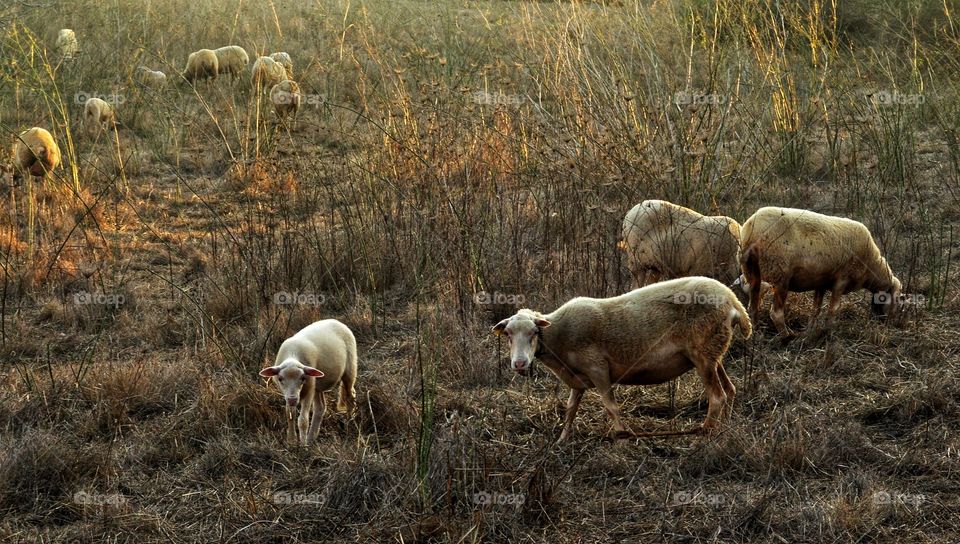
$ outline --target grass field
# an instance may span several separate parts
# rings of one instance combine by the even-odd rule
[[[437,1],[36,0],[0,3],[0,132],[7,143],[31,125],[50,129],[63,151],[64,166],[46,181],[14,180],[10,145],[3,143],[0,236],[0,538],[5,542],[960,542],[960,297],[958,293],[960,194],[960,6],[955,0],[625,0],[617,2]],[[610,422],[595,392],[586,394],[571,442],[557,446],[567,389],[541,365],[531,376],[516,376],[506,365],[507,346],[489,328],[521,306],[549,312],[573,296],[613,296],[634,286],[618,242],[625,211],[653,197],[743,221],[762,205],[792,206],[858,219],[869,227],[911,301],[892,323],[870,318],[866,294],[846,295],[834,330],[823,339],[779,345],[765,307],[753,339],[736,338],[724,363],[739,391],[731,422],[715,435],[609,441]],[[360,344],[359,411],[353,421],[329,409],[317,446],[305,448],[283,444],[283,399],[256,375],[286,337],[314,320],[332,317],[350,325]],[[295,121],[279,122],[267,98],[251,91],[248,78],[187,84],[178,77],[189,51],[239,43],[253,56],[289,51],[306,101]],[[635,431],[689,427],[702,421],[707,407],[699,378],[688,372],[671,404],[668,386],[620,387],[617,394],[626,422]],[[103,96],[117,105],[117,131],[88,133],[81,124],[82,99]],[[140,63],[168,73],[162,90],[141,89],[132,78]],[[811,294],[793,294],[787,323],[802,330],[812,306]],[[53,46],[60,28],[75,29],[82,53],[62,60]]]

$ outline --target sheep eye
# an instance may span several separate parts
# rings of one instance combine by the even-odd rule
[[[283,377],[279,377],[278,375],[278,381],[282,383],[284,379]]]

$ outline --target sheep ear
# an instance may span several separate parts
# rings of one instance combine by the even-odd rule
[[[541,318],[536,318],[538,319],[534,319],[534,323],[540,328],[545,328],[551,325],[551,321]]]
[[[276,376],[279,372],[276,367],[269,367],[262,369],[259,373],[259,375],[265,377],[271,377]]]
[[[304,367],[303,370],[304,374],[308,376],[317,378],[322,377],[325,375],[322,371],[311,367]]]
[[[509,322],[509,318],[503,320],[498,323],[491,329],[492,333],[498,335],[502,335],[505,328]]]

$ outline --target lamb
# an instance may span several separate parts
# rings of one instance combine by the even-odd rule
[[[61,155],[58,145],[50,133],[43,128],[33,127],[21,133],[13,146],[13,155],[16,162],[15,177],[19,177],[26,173],[39,178],[44,176],[58,167],[61,161]]]
[[[198,80],[202,80],[216,77],[219,70],[219,66],[217,56],[213,50],[205,49],[201,49],[189,54],[183,74],[184,78],[191,83]]]
[[[287,75],[283,66],[270,57],[260,57],[253,63],[252,70],[252,84],[255,89],[266,88],[270,89],[275,85],[287,79]]]
[[[708,395],[708,411],[704,423],[693,430],[643,434],[635,436],[654,436],[714,430],[729,411],[735,396],[735,388],[724,370],[722,361],[733,336],[735,322],[746,338],[750,336],[752,328],[747,312],[731,290],[716,280],[695,276],[660,282],[611,298],[599,299],[580,297],[572,299],[553,312],[545,315],[525,308],[492,328],[494,334],[506,334],[510,340],[512,369],[525,373],[537,358],[571,389],[559,442],[567,440],[572,432],[574,418],[584,391],[595,386],[614,425],[614,435],[618,437],[631,435],[621,420],[612,385],[647,385],[667,382],[695,367],[703,382]]]
[[[770,283],[774,291],[771,317],[783,341],[787,342],[796,336],[785,323],[784,315],[789,292],[815,291],[814,310],[808,325],[808,335],[817,333],[814,328],[826,290],[831,292],[827,328],[832,326],[842,295],[864,288],[873,293],[871,308],[876,315],[894,315],[901,290],[901,283],[882,256],[869,231],[862,223],[846,218],[829,216],[802,209],[763,207],[745,222],[742,228],[742,250],[740,262],[745,280],[744,288],[749,290],[751,318],[755,321],[759,310],[761,281]]]
[[[271,88],[270,95],[271,100],[274,104],[277,115],[282,119],[288,115],[292,114],[295,116],[300,106],[302,97],[299,85],[295,82],[289,79],[281,82],[275,85]]]
[[[116,123],[115,112],[112,106],[107,102],[97,97],[92,97],[86,100],[84,108],[84,125],[88,133],[96,133],[100,130]]]
[[[273,60],[282,65],[286,73],[286,79],[293,79],[293,64],[291,56],[286,52],[277,52],[270,55]]]
[[[63,58],[72,58],[79,53],[79,46],[75,32],[71,29],[64,28],[59,31],[56,43],[56,49]]]
[[[314,322],[283,342],[278,351],[274,365],[259,371],[261,376],[270,377],[284,395],[288,418],[287,439],[294,444],[297,440],[297,433],[294,427],[294,414],[299,403],[300,409],[297,425],[301,444],[310,445],[315,439],[319,431],[319,425],[326,409],[324,393],[339,386],[337,410],[346,409],[349,415],[353,412],[356,402],[355,384],[357,376],[357,350],[354,336],[348,327],[334,318]]]
[[[624,218],[620,248],[626,251],[633,276],[640,287],[660,280],[689,276],[700,275],[714,278],[728,285],[739,277],[739,264],[737,258],[740,236],[740,225],[733,219],[723,216],[705,216],[691,209],[660,200],[647,200],[632,208]]]
[[[218,61],[218,74],[230,74],[234,79],[240,76],[246,69],[249,62],[249,58],[248,54],[243,47],[236,45],[229,45],[214,50]]]
[[[137,68],[136,77],[137,81],[141,84],[148,87],[159,88],[165,86],[167,78],[166,74],[161,71],[155,71],[145,66],[140,66]]]

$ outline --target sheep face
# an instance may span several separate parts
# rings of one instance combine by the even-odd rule
[[[871,303],[870,305],[872,314],[879,317],[893,317],[898,307],[900,301],[902,286],[899,278],[893,277],[889,288],[877,290],[872,292]]]
[[[511,317],[503,320],[492,328],[492,332],[498,335],[507,335],[511,348],[511,366],[515,371],[523,373],[529,370],[535,357],[540,340],[540,330],[550,325],[550,321],[524,313],[519,313]]]
[[[314,368],[303,365],[296,361],[288,360],[280,365],[264,368],[259,374],[265,377],[271,377],[278,388],[283,394],[288,407],[294,407],[299,405],[301,390],[307,379],[323,377],[325,373]]]

